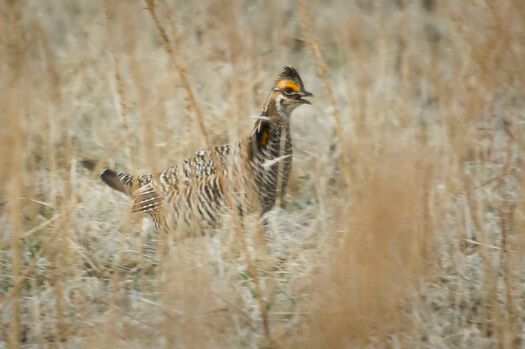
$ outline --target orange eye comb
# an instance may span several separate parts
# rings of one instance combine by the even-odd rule
[[[280,89],[290,88],[296,92],[299,92],[300,88],[295,82],[288,80],[281,80],[277,83],[276,87]]]

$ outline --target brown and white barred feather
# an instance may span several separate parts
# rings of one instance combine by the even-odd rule
[[[297,105],[309,102],[299,98],[313,95],[306,91],[298,74],[293,68],[286,67],[279,76],[261,115],[249,137],[238,143],[200,150],[191,157],[180,162],[156,175],[143,175],[137,177],[107,169],[102,173],[101,178],[111,187],[131,196],[133,200],[132,212],[145,212],[151,216],[157,227],[178,231],[197,230],[218,225],[222,214],[227,213],[229,209],[237,209],[239,214],[256,213],[262,215],[272,209],[277,199],[284,196],[291,170],[292,160],[292,143],[289,120],[290,114]],[[229,198],[234,207],[227,207]]]
[[[261,205],[261,213],[263,214],[272,209],[277,198],[282,199],[285,193],[289,177],[291,172],[292,158],[292,142],[290,132],[289,123],[284,123],[277,120],[272,122],[268,121],[261,121],[257,124],[251,137],[251,143],[259,142],[250,160]]]
[[[135,178],[130,175],[109,170],[105,170],[101,176],[104,181],[113,188],[131,196],[133,200],[132,211],[147,213],[152,217],[157,227],[166,227],[172,229],[192,229],[216,226],[220,221],[220,216],[228,212],[228,207],[223,193],[227,186],[237,207],[241,212],[249,210],[254,201],[250,204],[248,199],[254,191],[249,175],[243,166],[247,161],[242,159],[241,143],[226,145],[215,147],[211,150],[205,149],[201,150],[190,157],[154,176],[150,175],[139,176]],[[214,161],[220,161],[219,167]],[[216,172],[221,169],[221,176]]]

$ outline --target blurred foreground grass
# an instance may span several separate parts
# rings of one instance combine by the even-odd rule
[[[215,348],[472,347],[524,347],[525,326],[525,174],[525,5],[521,0],[487,1],[314,1],[294,2],[225,0],[194,2],[172,1],[25,1],[1,1],[0,98],[0,230],[0,347],[123,347]],[[276,74],[285,65],[295,66],[315,96],[314,106],[297,110],[292,123],[295,150],[293,175],[286,209],[276,209],[269,216],[271,238],[261,236],[257,222],[246,222],[244,232],[262,291],[258,293],[235,234],[229,223],[213,235],[172,243],[166,256],[148,253],[148,240],[158,239],[147,219],[128,214],[129,202],[99,182],[96,171],[105,165],[139,174],[171,165],[205,145],[195,106],[201,110],[209,143],[222,144],[247,135]],[[156,18],[146,8],[155,5]],[[195,101],[188,97],[187,80]]]

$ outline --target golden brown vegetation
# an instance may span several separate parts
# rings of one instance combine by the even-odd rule
[[[521,348],[525,343],[525,6],[521,0],[483,1],[260,1],[222,0],[191,3],[177,0],[117,1],[4,1],[0,4],[0,179],[0,347],[123,347],[209,348],[488,347]],[[294,168],[286,208],[272,211],[266,236],[257,222],[228,220],[222,230],[208,236],[175,242],[154,232],[148,220],[128,214],[129,202],[97,179],[101,167],[109,166],[138,173],[164,168],[207,144],[229,143],[247,135],[275,75],[284,64],[297,67],[315,97],[313,106],[296,111],[292,123],[295,146]],[[165,243],[164,253],[149,251],[152,239]]]

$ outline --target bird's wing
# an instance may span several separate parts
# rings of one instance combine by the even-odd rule
[[[134,200],[132,208],[132,212],[140,212],[151,213],[158,212],[162,209],[164,198],[150,182],[135,191],[132,196],[133,196]]]

